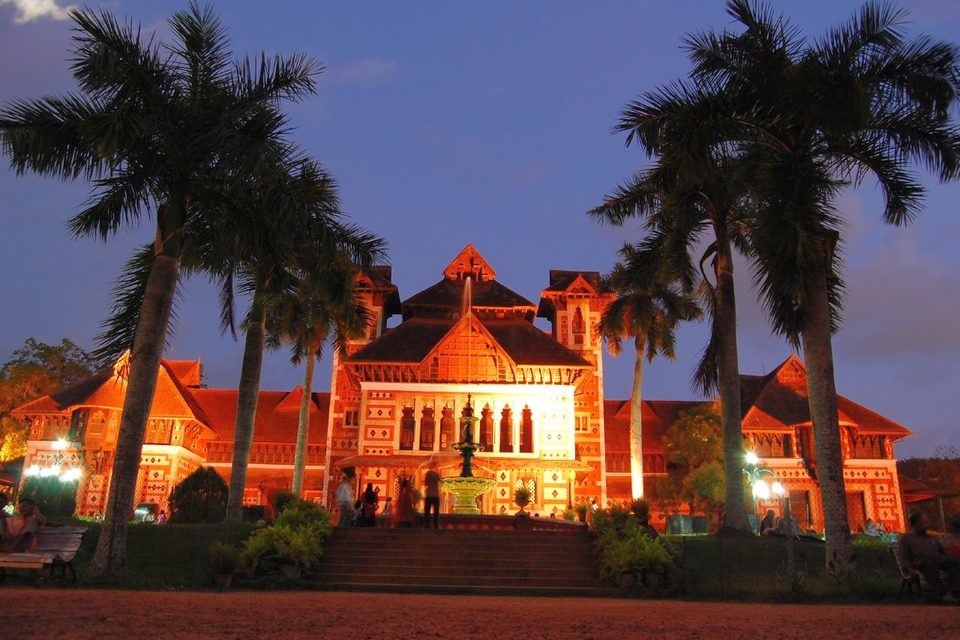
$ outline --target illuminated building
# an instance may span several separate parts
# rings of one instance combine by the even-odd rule
[[[340,470],[352,467],[361,484],[371,483],[383,495],[395,495],[400,477],[414,477],[417,484],[426,465],[434,461],[445,476],[458,474],[459,459],[450,446],[459,440],[459,417],[469,394],[478,422],[475,438],[484,447],[474,460],[474,474],[495,479],[496,487],[481,498],[484,514],[513,513],[512,490],[522,485],[534,494],[530,510],[545,515],[562,512],[576,500],[619,501],[630,499],[629,401],[603,398],[602,341],[594,329],[610,296],[600,292],[597,272],[551,271],[538,306],[498,282],[494,270],[470,244],[445,268],[442,280],[402,302],[389,268],[376,268],[361,278],[360,291],[374,318],[365,337],[349,343],[345,357],[334,357],[331,392],[312,394],[304,496],[331,505]],[[162,505],[175,485],[200,465],[212,466],[229,480],[237,391],[200,388],[200,361],[163,361],[144,444],[137,501]],[[803,364],[793,355],[767,376],[741,376],[744,444],[783,481],[800,527],[823,530]],[[78,513],[92,516],[104,508],[125,385],[123,360],[89,380],[22,406],[12,413],[31,423],[26,468],[50,458],[53,443],[61,437],[84,457],[86,470],[78,492]],[[893,444],[911,432],[842,396],[838,398],[850,519],[854,528],[870,517],[892,530],[903,530],[902,501],[897,481]],[[260,392],[244,504],[271,506],[274,494],[291,486],[301,388],[288,392]],[[660,438],[681,412],[700,402],[646,400],[642,410],[645,477],[666,472]],[[537,316],[550,325],[548,332],[533,324]],[[388,329],[388,320],[399,313],[400,323]],[[759,508],[779,508],[764,500]]]

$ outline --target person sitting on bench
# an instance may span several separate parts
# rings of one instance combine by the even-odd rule
[[[940,541],[928,533],[929,520],[925,512],[914,512],[909,519],[912,531],[899,538],[903,560],[909,565],[902,568],[908,573],[915,571],[920,573],[936,594],[946,603],[960,603],[960,562],[949,557]],[[940,571],[946,572],[946,583],[941,580]]]
[[[4,524],[3,551],[10,552],[32,552],[36,547],[37,543],[36,536],[41,526],[45,523],[45,519],[37,508],[34,501],[29,498],[24,498],[19,501],[19,512],[17,516],[6,518]]]

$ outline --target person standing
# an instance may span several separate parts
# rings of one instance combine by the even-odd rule
[[[436,469],[436,462],[431,462],[424,479],[425,489],[424,509],[425,527],[431,528],[430,515],[432,509],[433,512],[433,528],[439,529],[440,489],[440,476]]]
[[[362,507],[361,526],[370,527],[374,527],[376,523],[376,515],[379,500],[376,492],[373,487],[372,483],[368,483],[366,489],[362,495]]]
[[[350,525],[353,518],[354,512],[353,506],[354,502],[354,496],[353,489],[348,476],[344,475],[336,493],[339,511],[339,517],[338,526],[345,527]]]
[[[408,479],[403,477],[400,484],[395,514],[396,527],[401,528],[412,528],[414,521],[414,517],[413,490]]]

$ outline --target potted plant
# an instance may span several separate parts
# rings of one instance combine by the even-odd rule
[[[234,572],[236,571],[239,565],[240,557],[239,550],[232,546],[219,541],[211,544],[208,550],[211,565],[217,585],[222,588],[226,588],[230,586]]]
[[[514,493],[514,502],[520,507],[520,511],[523,511],[525,506],[526,506],[530,503],[532,496],[531,491],[524,487],[518,487]]]
[[[330,534],[332,527],[329,512],[312,502],[300,500],[292,500],[285,505],[284,510],[277,518],[273,525],[257,531],[244,541],[244,549],[242,555],[245,563],[257,572],[279,570],[285,579],[296,580],[302,571],[309,568],[320,560],[323,550],[323,540]]]
[[[573,508],[575,512],[577,519],[581,522],[586,522],[587,516],[589,509],[589,504],[585,501],[578,501]]]

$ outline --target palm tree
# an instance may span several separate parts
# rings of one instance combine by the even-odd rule
[[[743,455],[733,247],[743,247],[744,217],[748,203],[743,194],[740,163],[719,142],[730,125],[716,117],[728,110],[722,94],[679,82],[642,95],[624,109],[614,131],[627,133],[627,146],[636,141],[655,162],[654,166],[635,175],[588,214],[596,220],[622,226],[628,218],[642,218],[648,231],[670,238],[664,250],[685,287],[692,281],[689,255],[705,230],[712,230],[713,239],[700,259],[701,289],[707,311],[712,318],[710,339],[693,380],[695,385],[704,395],[717,392],[720,398],[724,448],[725,502],[725,528],[746,533],[750,531],[742,474]],[[712,266],[713,285],[702,267],[709,260]]]
[[[104,525],[90,569],[96,574],[109,574],[124,569],[128,518],[133,506],[143,440],[155,389],[181,262],[194,230],[203,225],[223,228],[244,223],[216,206],[223,186],[245,178],[265,159],[271,164],[287,153],[284,137],[285,119],[276,107],[281,99],[296,100],[314,91],[314,77],[322,67],[306,56],[233,62],[224,30],[214,12],[191,3],[187,10],[175,13],[169,20],[174,44],[163,47],[151,40],[143,41],[132,23],[120,24],[111,13],[85,10],[72,13],[75,28],[72,70],[80,86],[80,94],[14,101],[0,110],[0,132],[5,150],[18,174],[30,171],[70,180],[80,177],[95,181],[91,204],[68,223],[75,235],[109,238],[123,226],[136,226],[152,207],[157,206],[156,236],[132,342],[127,386]]]
[[[291,345],[291,362],[295,365],[305,364],[294,466],[292,490],[299,498],[302,494],[309,434],[309,416],[315,363],[322,358],[324,344],[331,339],[337,351],[345,352],[347,338],[360,337],[369,325],[370,319],[367,309],[356,295],[357,267],[350,259],[327,259],[321,268],[311,270],[292,294],[277,301],[268,326],[268,342],[272,348],[285,342]]]
[[[598,327],[613,355],[620,355],[623,337],[633,338],[636,357],[631,397],[630,430],[631,485],[633,498],[642,498],[644,494],[643,478],[642,429],[642,389],[644,356],[651,363],[658,354],[675,359],[675,328],[682,321],[700,318],[700,310],[694,300],[684,295],[663,265],[661,248],[651,243],[640,247],[627,244],[620,250],[621,260],[603,280],[604,288],[617,293],[617,297],[603,312]]]
[[[252,442],[267,324],[275,306],[296,295],[303,281],[312,279],[311,271],[328,272],[328,263],[337,265],[344,261],[351,265],[366,267],[382,256],[384,242],[352,225],[344,224],[334,181],[315,161],[298,160],[295,169],[278,177],[270,175],[264,183],[240,186],[236,195],[236,208],[259,220],[262,231],[255,239],[241,233],[227,234],[227,243],[235,253],[236,260],[227,262],[219,270],[228,282],[239,276],[241,289],[251,297],[251,305],[242,327],[246,337],[238,394],[233,454],[226,518],[228,524],[242,523],[243,494]],[[228,296],[221,305],[224,328],[232,328],[233,299]],[[210,235],[223,243],[222,233]],[[205,255],[218,255],[223,252],[210,250]],[[210,272],[218,271],[216,265],[210,265]]]
[[[840,218],[833,205],[839,189],[871,175],[879,182],[885,197],[884,222],[903,225],[919,215],[924,191],[912,172],[914,161],[938,171],[943,182],[960,174],[960,136],[953,119],[960,87],[958,47],[924,38],[905,40],[902,26],[906,14],[886,4],[866,4],[856,17],[809,45],[784,18],[746,0],[730,0],[727,11],[743,28],[742,33],[700,34],[688,39],[697,80],[722,86],[736,108],[730,118],[748,125],[751,133],[737,138],[744,162],[750,166],[748,187],[757,207],[751,230],[751,250],[763,299],[776,331],[803,348],[824,516],[828,567],[848,575],[855,567],[846,506],[842,450],[835,388],[831,334],[838,328],[842,287],[839,272]]]

